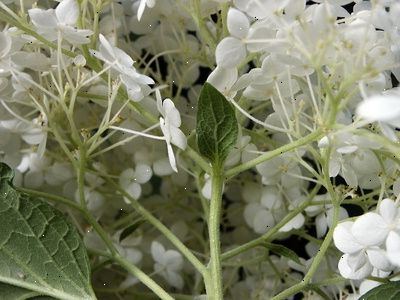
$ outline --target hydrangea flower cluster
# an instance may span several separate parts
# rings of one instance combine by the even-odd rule
[[[400,2],[395,0],[178,0],[59,0],[7,0],[0,3],[0,160],[15,170],[14,185],[27,192],[55,201],[54,205],[68,215],[82,237],[91,259],[93,287],[98,298],[150,297],[150,291],[162,299],[292,299],[297,294],[305,299],[356,299],[382,283],[397,280],[400,273],[400,51]],[[219,167],[200,152],[196,119],[203,85],[208,81],[234,110],[239,133],[233,147]],[[206,120],[222,126],[227,119],[222,113]],[[222,133],[215,129],[214,138]]]

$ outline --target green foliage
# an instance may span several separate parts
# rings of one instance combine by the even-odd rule
[[[362,296],[361,295],[360,300],[396,300],[400,299],[400,281],[396,281],[381,285],[371,290]]]
[[[6,165],[0,162],[0,280],[7,289],[1,288],[6,293],[20,294],[31,292],[38,292],[34,295],[50,296],[60,299],[96,299],[90,284],[90,268],[86,251],[80,237],[73,226],[66,220],[63,214],[42,200],[29,196],[16,190],[12,185],[13,171]],[[9,300],[15,297],[8,297]],[[12,288],[18,287],[23,289]]]
[[[198,104],[197,121],[197,141],[199,150],[202,155],[210,160],[214,164],[222,164],[235,144],[238,136],[238,124],[236,118],[234,109],[223,95],[209,83],[205,83],[201,91],[201,92]]]
[[[286,257],[287,258],[299,264],[302,264],[297,254],[292,250],[282,245],[270,243],[265,243],[266,248],[267,248],[272,252],[280,256]]]

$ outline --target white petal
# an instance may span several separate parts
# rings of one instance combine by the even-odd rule
[[[176,127],[179,127],[181,124],[181,120],[179,112],[176,108],[174,104],[171,99],[168,98],[163,101],[163,109],[165,113],[165,117],[166,123],[168,123]]]
[[[134,285],[140,283],[140,282],[136,277],[132,275],[128,275],[128,276],[118,287],[124,290],[125,290]]]
[[[227,37],[222,40],[217,46],[215,56],[216,54],[216,61],[219,66],[226,68],[233,68],[240,64],[246,57],[246,49],[244,44],[239,40],[235,38],[231,37]]]
[[[56,15],[59,22],[63,24],[68,25],[74,26],[76,23],[78,19],[79,15],[79,10],[78,3],[74,0],[63,0],[57,7],[55,10]]]
[[[357,145],[350,145],[346,146],[340,147],[335,150],[339,153],[344,154],[352,153],[356,151],[357,151],[358,147]]]
[[[339,174],[341,167],[340,161],[331,158],[330,162],[329,163],[329,176],[331,177],[335,177]]]
[[[104,36],[105,35],[99,34],[100,47],[99,48],[101,55],[107,60],[111,63],[115,61],[116,60],[116,56],[114,52],[114,48]]]
[[[237,68],[224,68],[220,66],[217,66],[209,76],[207,80],[210,84],[211,84],[218,90],[222,93],[225,94],[230,90],[237,80],[238,76],[238,72]]]
[[[328,227],[326,214],[324,213],[317,215],[315,222],[316,224],[316,229],[317,237],[320,238],[325,235],[326,232]]]
[[[381,96],[377,95],[369,98],[365,100],[358,106],[357,110],[357,114],[368,121],[372,122],[377,121],[389,122],[395,119],[400,118],[400,96],[388,95]]]
[[[339,261],[338,268],[341,275],[345,278],[349,279],[358,280],[363,279],[370,275],[373,269],[372,265],[366,260],[364,264],[359,269],[354,271],[349,265],[348,262],[350,255],[351,254],[344,254]]]
[[[171,271],[167,271],[165,276],[166,278],[166,279],[170,285],[180,290],[184,287],[184,282],[182,276],[176,272]]]
[[[398,142],[399,140],[398,136],[397,135],[397,131],[391,126],[382,122],[379,122],[379,125],[381,130],[384,135],[392,141],[394,142]]]
[[[369,212],[357,218],[352,227],[351,231],[356,240],[361,244],[365,246],[373,246],[381,244],[386,238],[389,231],[386,223],[381,216],[375,213]]]
[[[170,143],[167,143],[167,148],[169,161],[172,169],[176,172],[178,172],[176,164],[176,161],[174,153],[172,147]]]
[[[364,247],[358,243],[351,232],[351,229],[354,223],[355,222],[346,221],[348,222],[343,222],[337,225],[335,229],[334,228],[333,238],[335,246],[341,251],[345,253],[354,253],[359,251]]]
[[[397,266],[398,267],[400,267],[400,235],[393,231],[391,231],[388,236],[386,242],[386,244],[387,256],[391,263]]]
[[[368,256],[368,258],[372,266],[380,270],[385,271],[391,271],[393,268],[390,263],[388,259],[384,250],[379,248],[372,248],[374,249],[369,249],[366,251]]]
[[[233,36],[239,39],[242,39],[246,37],[248,33],[250,25],[248,18],[245,14],[238,10],[234,8],[230,8],[227,15],[227,25],[229,33]]]
[[[379,206],[379,213],[387,223],[391,223],[395,221],[395,218],[397,214],[398,210],[398,208],[393,200],[387,198],[382,200]]]
[[[129,169],[126,169],[120,174],[119,179],[119,184],[120,184],[122,188],[127,188],[131,182],[134,178],[135,177],[134,170],[131,168],[127,168]]]
[[[144,12],[146,5],[146,0],[141,0],[138,8],[137,15],[138,20],[140,21],[141,18]]]
[[[90,212],[96,213],[98,212],[102,209],[104,202],[104,198],[99,192],[92,190],[91,192],[88,187],[87,190],[85,190],[87,206]]]
[[[182,269],[183,267],[183,261],[184,263],[182,256],[178,251],[172,250],[167,250],[164,254],[164,259],[165,267],[170,270],[174,271],[178,271]]]
[[[143,254],[138,250],[134,248],[126,248],[124,257],[133,264],[137,264],[142,260]]]
[[[36,8],[34,8],[27,11],[30,17],[33,24],[37,27],[42,27],[55,28],[57,25],[57,21],[55,13],[53,9],[45,10],[40,9]]]
[[[46,134],[39,128],[32,128],[21,136],[23,140],[27,143],[31,145],[36,145],[40,144],[43,139],[44,139]]]
[[[90,42],[90,41],[88,37],[94,33],[90,30],[82,30],[69,26],[63,26],[59,25],[59,27],[62,27],[62,31],[64,39],[74,45],[79,44],[85,44]]]
[[[165,118],[165,113],[162,103],[162,99],[161,94],[159,90],[160,89],[156,89],[155,94],[156,92],[156,98],[157,108],[161,115]]]
[[[287,232],[293,229],[298,229],[304,225],[305,219],[304,215],[300,213],[300,214],[297,215],[291,220],[278,230],[281,232]]]
[[[185,150],[187,145],[187,141],[186,137],[182,131],[178,128],[174,127],[169,128],[172,130],[170,131],[171,137],[171,143],[183,150]]]
[[[171,166],[168,158],[164,158],[162,159],[157,160],[153,163],[153,167],[154,173],[158,176],[166,176],[172,174],[174,171]]]
[[[253,227],[255,232],[261,234],[265,233],[275,225],[275,222],[273,216],[271,212],[266,210],[259,210],[256,214],[253,221]]]
[[[212,190],[212,181],[209,179],[208,181],[207,179],[201,191],[203,196],[207,199],[211,200]]]
[[[260,210],[265,210],[257,203],[253,203],[246,205],[243,214],[245,221],[249,227],[253,228],[254,226],[254,219],[256,215]]]
[[[151,252],[152,256],[155,261],[159,262],[163,260],[163,257],[165,253],[165,249],[164,246],[160,243],[156,241],[153,241],[151,245]]]
[[[261,202],[262,205],[269,209],[276,209],[282,206],[283,201],[282,196],[282,195],[276,187],[272,187],[268,186],[269,187],[265,187],[262,189]]]
[[[342,175],[346,182],[350,187],[357,187],[358,185],[358,179],[357,175],[353,169],[352,166],[346,163],[343,163],[341,167]]]
[[[291,1],[290,4],[285,7],[285,15],[291,16],[290,17],[291,19],[295,19],[300,16],[301,16],[305,9],[306,5],[306,0],[298,0],[294,1]]]
[[[139,199],[142,190],[140,184],[136,183],[137,182],[133,182],[129,184],[128,187],[125,188],[126,192],[134,199],[136,200]],[[129,201],[130,200],[126,199],[127,203],[129,203]]]
[[[44,71],[50,68],[51,64],[50,59],[43,54],[38,52],[37,52],[18,51],[13,53],[12,57],[12,61],[19,66],[29,68],[36,71]]]
[[[146,183],[147,182],[151,179],[153,172],[152,174],[152,170],[150,166],[146,164],[138,164],[135,169],[134,175],[134,179],[135,177],[137,183],[142,184]]]

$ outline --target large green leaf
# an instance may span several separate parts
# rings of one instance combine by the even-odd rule
[[[233,107],[221,93],[209,83],[205,83],[201,91],[198,104],[197,121],[197,141],[199,150],[202,155],[210,160],[214,164],[222,164],[235,144],[238,136],[238,125]]]
[[[396,281],[381,285],[371,290],[359,298],[361,300],[396,300],[400,299],[400,281]]]
[[[19,192],[12,186],[13,172],[7,165],[0,163],[0,282],[12,286],[23,288],[30,291],[37,292],[41,295],[54,297],[60,299],[96,299],[90,284],[90,268],[86,251],[80,237],[73,226],[66,220],[62,213],[43,201]]]

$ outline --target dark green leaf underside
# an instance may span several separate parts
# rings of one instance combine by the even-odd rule
[[[238,126],[234,109],[223,95],[209,83],[205,83],[201,91],[201,92],[198,104],[197,121],[197,141],[199,150],[202,155],[207,158],[213,163],[222,164],[235,144],[238,136]]]
[[[12,185],[13,171],[6,165],[0,162],[0,281],[11,286],[16,286],[45,295],[61,299],[96,299],[90,284],[90,272],[87,254],[80,237],[73,226],[66,220],[63,214],[42,200],[18,192]]]
[[[362,296],[361,295],[360,300],[399,300],[400,298],[400,281],[396,281],[381,285],[371,290]]]

